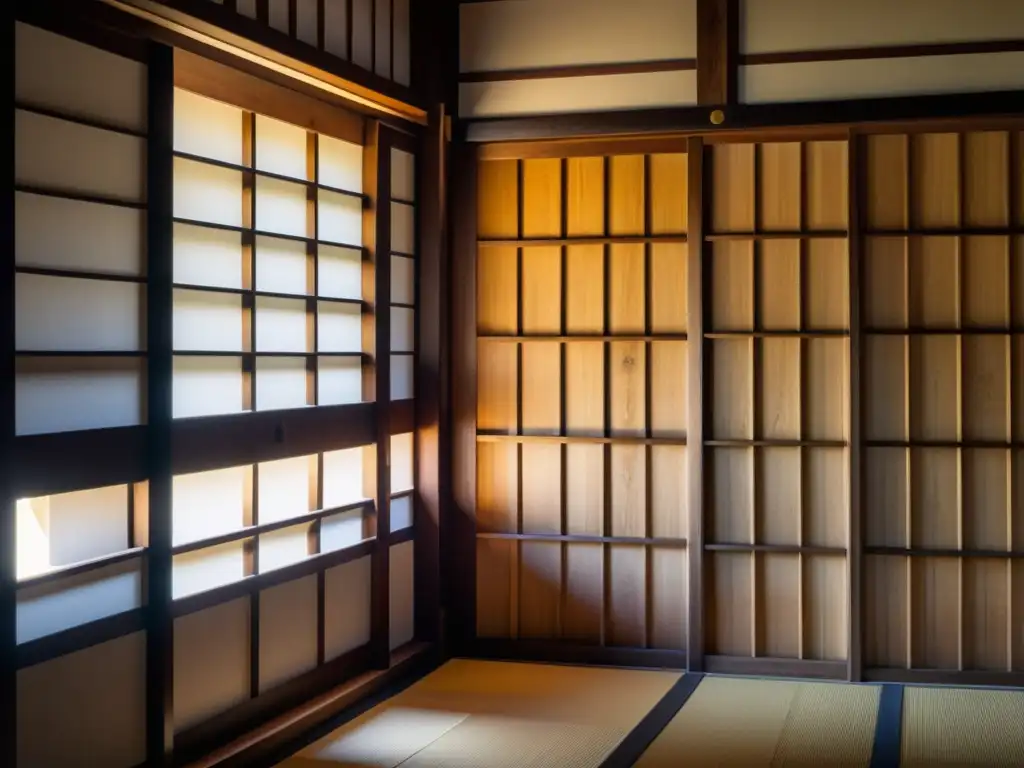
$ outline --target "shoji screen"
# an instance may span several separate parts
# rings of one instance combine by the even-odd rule
[[[477,282],[476,628],[479,638],[558,638],[585,644],[674,650],[676,662],[685,659],[687,610],[686,407],[687,324],[686,292],[687,156],[663,150],[661,154],[483,161],[479,167]]]
[[[26,440],[91,429],[93,435],[145,424],[146,317],[146,261],[144,233],[146,201],[147,64],[20,23],[15,25],[14,182],[16,409],[16,435]],[[30,495],[16,502],[16,528],[18,680],[18,765],[136,765],[145,758],[145,637],[141,630],[143,537],[135,523],[145,518],[145,486],[123,483],[105,487],[65,487],[59,492]],[[83,647],[84,628],[106,620],[119,625],[123,636],[59,657],[37,652],[40,644],[62,634],[70,650]]]

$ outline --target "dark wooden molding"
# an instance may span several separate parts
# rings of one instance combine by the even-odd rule
[[[685,153],[687,149],[687,137],[678,135],[626,136],[595,137],[587,140],[505,142],[484,144],[480,149],[479,160],[496,160],[577,157],[588,157],[617,154],[642,154]]]
[[[666,650],[581,644],[556,640],[500,639],[476,638],[465,655],[480,659],[536,662],[565,664],[604,665],[683,670],[687,667],[687,653],[681,650]]]
[[[900,45],[772,52],[768,53],[744,54],[739,55],[739,63],[744,66],[794,63],[861,60],[992,53],[1015,52],[1024,51],[1024,40],[1018,39],[995,40],[906,45]]]
[[[913,121],[960,120],[978,117],[1024,116],[1024,89],[981,93],[969,93],[768,104],[735,104],[722,107],[723,122],[717,125],[710,123],[711,107],[703,106],[612,112],[600,112],[508,118],[491,118],[469,121],[463,124],[465,139],[470,142],[547,140],[619,134],[663,134],[669,132],[693,133],[708,136],[753,131],[737,137],[747,141],[760,140],[755,130],[802,126],[864,126],[869,128],[888,123],[898,124]],[[927,126],[923,123],[917,129],[926,130]]]
[[[734,543],[722,543],[706,542],[702,548],[706,551],[721,552],[748,553],[803,554],[825,556],[845,556],[848,550],[844,547],[838,547],[807,545]]]
[[[18,585],[18,591],[32,590],[49,585],[57,584],[71,578],[107,568],[133,560],[141,559],[146,551],[145,547],[133,547],[122,551],[47,571],[38,575],[19,580]]]
[[[739,0],[697,0],[697,104],[723,105],[736,103],[738,96]]]
[[[993,559],[1014,560],[1024,559],[1024,550],[965,549],[947,548],[933,548],[913,547],[909,548],[889,546],[869,546],[864,547],[865,554],[876,556],[918,557],[961,558]]]
[[[1024,688],[1024,672],[1020,671],[928,669],[882,668],[866,667],[863,676],[865,682],[898,683],[909,685],[936,685],[970,687],[1005,687]]]
[[[843,661],[825,661],[800,659],[713,655],[706,655],[705,660],[705,672],[712,674],[791,677],[814,679],[845,680],[847,676],[847,663]]]
[[[11,655],[16,658],[17,668],[21,669],[32,666],[130,634],[148,629],[145,608],[137,608],[73,627],[17,645],[16,653]]]
[[[611,536],[582,534],[528,533],[521,533],[490,531],[481,531],[476,534],[478,539],[517,541],[525,541],[603,544],[615,544],[683,549],[687,547],[686,538],[655,537]]]
[[[691,71],[697,69],[697,60],[693,58],[613,63],[554,66],[507,70],[494,70],[466,72],[459,74],[459,83],[472,83],[583,77],[651,73],[677,71]]]

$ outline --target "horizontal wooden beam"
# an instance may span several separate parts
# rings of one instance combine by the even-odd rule
[[[982,686],[1007,687],[1024,687],[1024,672],[1019,671],[918,669],[889,668],[864,668],[864,681],[871,682],[896,683],[926,685],[943,685],[969,687]]]
[[[658,537],[608,536],[581,534],[518,533],[492,531],[482,531],[477,533],[477,539],[576,543],[597,544],[612,544],[674,548],[687,548],[686,538]]]
[[[503,442],[516,443],[590,444],[615,445],[669,445],[682,446],[687,444],[686,436],[674,437],[656,437],[614,436],[610,437],[577,435],[570,436],[562,435],[515,435],[488,433],[478,433],[476,442],[483,443]]]
[[[791,677],[817,679],[844,680],[847,676],[847,665],[845,661],[830,661],[798,659],[712,655],[705,655],[704,660],[706,673],[734,675]]]
[[[459,83],[471,83],[547,79],[653,73],[676,71],[691,71],[697,69],[697,60],[693,58],[673,59],[597,64],[568,65],[502,70],[485,70],[460,73]]]
[[[136,608],[115,615],[103,618],[19,644],[16,646],[17,665],[19,669],[35,665],[136,632],[145,630],[145,608]]]
[[[499,239],[478,239],[478,247],[514,247],[521,248],[581,245],[632,244],[683,243],[687,242],[687,236],[683,233],[671,235],[648,235],[586,236],[559,238]]]
[[[472,645],[470,657],[493,660],[507,660],[573,664],[590,664],[682,670],[686,668],[687,653],[682,650],[665,650],[588,645],[554,640],[502,639],[477,638]]]
[[[953,558],[1017,559],[1024,559],[1024,551],[1020,550],[974,549],[934,548],[913,547],[909,548],[884,546],[866,546],[864,550],[866,555],[889,556],[918,557]]]
[[[588,140],[570,139],[555,141],[535,141],[492,143],[481,147],[479,156],[481,160],[533,159],[612,155],[617,154],[650,154],[685,153],[687,149],[687,138],[676,135],[622,136],[596,137]]]
[[[732,543],[720,543],[710,542],[704,544],[704,550],[713,552],[752,553],[797,554],[837,556],[844,556],[848,553],[846,547],[839,547],[807,545],[771,544]]]
[[[739,63],[746,66],[755,65],[879,59],[1013,52],[1024,51],[1024,39],[1011,39],[905,45],[871,46],[808,50],[798,50],[745,54],[739,55]]]

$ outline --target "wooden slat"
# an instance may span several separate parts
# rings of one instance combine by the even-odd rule
[[[703,265],[704,197],[704,148],[701,138],[691,138],[687,146],[688,233],[693,239],[687,255],[687,281],[688,331],[692,336],[687,345],[687,410],[690,417],[687,427],[691,444],[687,452],[687,502],[688,514],[687,537],[690,547],[688,554],[688,578],[689,592],[687,626],[687,664],[690,671],[698,672],[704,670],[705,606],[704,564],[702,553],[704,541],[704,442],[707,417],[703,393],[704,379],[706,367],[703,334],[705,327],[705,281]]]
[[[846,220],[851,232],[848,244],[848,307],[850,335],[849,348],[849,410],[848,431],[850,443],[849,452],[847,544],[849,548],[846,573],[849,599],[847,615],[848,637],[846,642],[848,658],[847,677],[853,683],[863,678],[865,634],[864,625],[864,574],[863,551],[865,521],[863,468],[865,456],[863,441],[865,420],[862,405],[863,388],[862,369],[863,360],[862,331],[864,299],[862,291],[864,284],[864,243],[862,232],[865,220],[865,175],[864,140],[852,130],[848,137],[846,174],[847,188],[847,203]]]

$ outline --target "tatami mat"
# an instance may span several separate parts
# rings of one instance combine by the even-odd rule
[[[973,689],[905,687],[904,695],[901,766],[969,765],[986,766],[1024,766],[1024,691],[983,690]]]
[[[643,768],[666,768],[670,766],[742,766],[752,768],[763,766],[866,766],[870,763],[880,688],[871,686],[751,679],[705,677],[686,704],[650,746],[636,765]]]
[[[286,768],[350,768],[369,766],[376,768],[427,768],[485,766],[493,768],[596,768],[624,737],[644,718],[680,677],[680,673],[483,661],[453,660],[414,685],[281,764]]]

